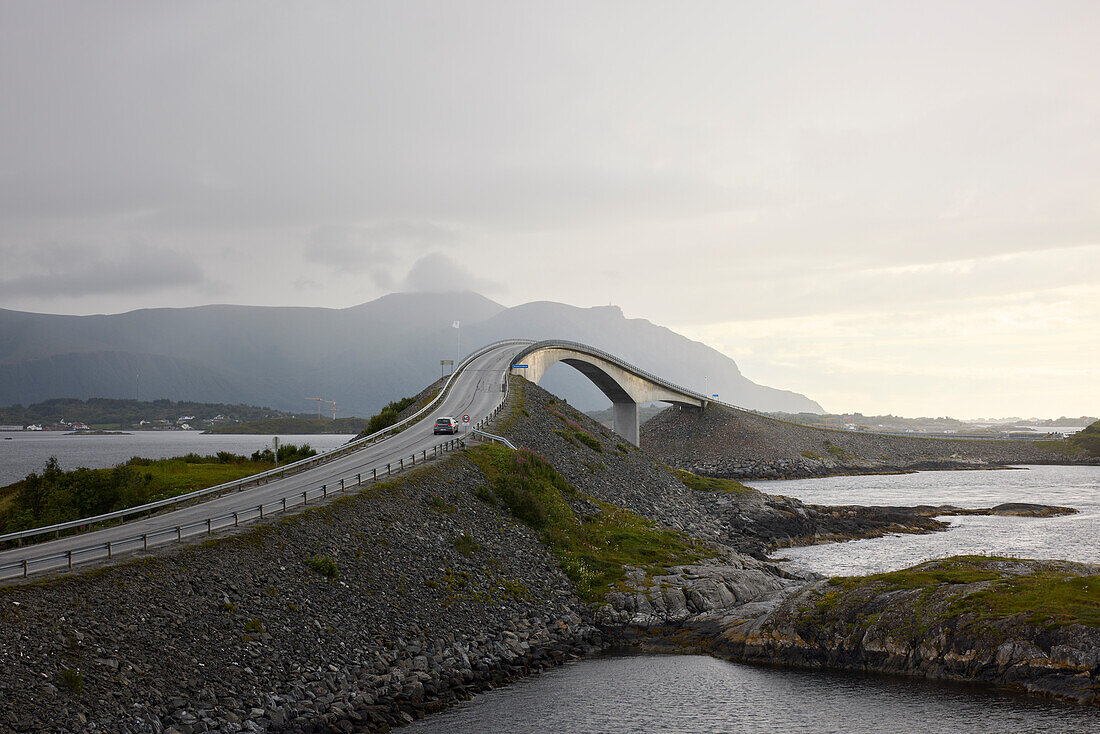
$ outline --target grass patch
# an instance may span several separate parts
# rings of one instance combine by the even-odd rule
[[[262,624],[259,619],[254,618],[247,621],[244,628],[246,633],[254,633],[256,634],[263,633],[264,629]]]
[[[574,434],[577,440],[598,453],[603,453],[603,447],[600,441],[585,431],[575,430]]]
[[[571,431],[560,429],[553,429],[553,433],[559,435],[572,445],[576,447],[581,446]]]
[[[77,669],[62,668],[59,672],[62,685],[72,694],[80,694],[83,690],[83,678],[81,672]]]
[[[274,468],[274,457],[270,448],[247,457],[225,452],[209,455],[188,454],[182,457],[154,460],[135,457],[112,468],[63,470],[56,458],[50,457],[41,472],[33,472],[24,479],[0,489],[0,532],[12,532],[111,512],[179,495],[239,479]],[[287,445],[279,448],[280,464],[317,454],[308,446]]]
[[[551,548],[565,572],[576,585],[580,596],[588,601],[597,601],[625,578],[624,565],[639,567],[651,573],[658,573],[668,566],[694,562],[705,556],[691,538],[674,531],[659,529],[651,522],[631,512],[596,500],[602,511],[598,515],[579,518],[566,501],[566,497],[579,494],[545,459],[530,451],[511,451],[502,446],[484,445],[469,451],[470,457],[488,478],[492,490],[515,517],[539,532],[541,540]]]
[[[330,557],[322,555],[313,555],[305,561],[306,566],[311,570],[321,575],[331,578],[336,578],[339,574],[339,569],[334,559]]]
[[[846,450],[827,441],[826,446],[827,452],[841,459],[852,459],[856,458],[855,456]]]
[[[482,547],[468,533],[464,533],[454,538],[453,542],[456,549],[459,553],[467,557],[473,556]]]
[[[829,583],[844,593],[864,588],[877,592],[899,589],[923,589],[930,594],[947,587],[986,582],[985,586],[970,590],[951,601],[940,615],[941,619],[965,615],[984,620],[1024,615],[1028,622],[1053,627],[1073,624],[1100,627],[1100,576],[1077,576],[1058,569],[1036,564],[1031,573],[1011,573],[993,565],[1025,563],[1016,559],[981,556],[958,556],[923,564],[899,571],[863,577],[839,577],[830,579]]]
[[[813,460],[820,461],[824,461],[825,457],[821,455],[811,451],[806,450],[801,452],[802,457]]]
[[[442,514],[452,514],[456,511],[456,507],[446,502],[443,497],[437,494],[433,494],[429,502],[431,509],[432,509]]]
[[[694,491],[707,492],[716,492],[746,495],[756,494],[758,491],[735,480],[700,476],[685,470],[673,470],[677,477],[687,486]]]
[[[1074,451],[1081,451],[1092,457],[1100,457],[1100,421],[1097,421],[1071,436],[1061,443],[1068,446]],[[1051,442],[1036,442],[1049,444]]]

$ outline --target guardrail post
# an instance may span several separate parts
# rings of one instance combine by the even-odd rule
[[[404,467],[403,458],[399,459],[399,471],[403,471]]]
[[[282,497],[282,508],[283,512],[286,512],[287,506],[287,502],[286,497]]]
[[[361,477],[361,473],[357,473],[357,486],[361,486],[362,482]]]
[[[263,504],[261,503],[258,507],[259,515],[259,519],[263,520]]]
[[[411,457],[411,465],[414,466],[415,466],[415,455],[414,453]]]
[[[107,541],[107,555],[108,559],[112,559],[112,541]]]
[[[23,559],[22,563],[23,569],[23,577],[27,579],[28,573],[28,561],[27,559]]]
[[[177,535],[177,542],[182,542],[182,529],[181,525],[176,527]]]
[[[392,472],[391,471],[391,464],[387,463],[386,468],[386,473],[388,477]]]
[[[322,487],[322,496],[323,498],[327,498],[327,485],[323,484]]]
[[[212,518],[209,518],[206,520],[208,535],[212,534]]]
[[[238,513],[234,511],[233,515],[234,521],[234,527],[238,527],[239,525],[239,520]]]
[[[302,493],[303,501],[303,505],[304,505],[308,504],[307,491],[303,491]]]
[[[377,482],[377,468],[373,468],[372,471],[373,477],[373,481]]]
[[[66,550],[68,568],[72,570],[72,550]]]
[[[345,481],[342,477],[340,483],[340,491],[343,492],[345,491]]]
[[[142,535],[143,545],[143,550],[146,551],[148,550],[148,537],[147,533]]]

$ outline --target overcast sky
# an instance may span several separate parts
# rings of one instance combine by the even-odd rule
[[[1100,414],[1100,3],[1094,2],[545,2],[6,2],[0,4],[0,308],[82,314],[213,303],[347,307],[400,289],[474,289],[506,305],[549,299],[584,306],[609,303],[717,347],[759,383],[805,392],[830,411],[967,417]]]

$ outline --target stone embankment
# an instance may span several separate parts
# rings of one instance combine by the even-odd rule
[[[713,404],[704,411],[669,408],[642,425],[641,444],[652,455],[671,466],[704,475],[740,479],[773,479],[815,477],[846,474],[905,472],[932,469],[978,469],[1025,464],[1100,464],[1099,460],[1062,441],[1030,441],[976,440],[910,437],[825,429],[800,425]]]

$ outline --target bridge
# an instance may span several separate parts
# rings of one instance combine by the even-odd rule
[[[468,355],[456,368],[437,397],[414,415],[386,429],[310,459],[252,477],[133,508],[26,531],[0,535],[0,573],[0,581],[71,568],[80,563],[111,561],[116,557],[229,530],[279,512],[291,512],[388,477],[437,456],[464,447],[469,434],[443,440],[433,434],[435,416],[471,416],[470,427],[475,433],[501,412],[507,395],[509,374],[520,374],[536,384],[550,367],[561,361],[585,374],[614,404],[615,430],[636,446],[639,442],[638,403],[661,401],[702,408],[710,402],[706,397],[666,381],[594,347],[564,340],[539,341],[513,339],[490,344]],[[66,532],[104,522],[112,525],[67,536]],[[50,537],[54,539],[23,546],[25,540]]]
[[[539,382],[550,367],[559,362],[569,365],[588,377],[613,403],[614,431],[636,446],[640,443],[638,403],[665,402],[702,409],[710,402],[706,397],[671,383],[631,365],[615,356],[584,344],[559,340],[548,340],[531,344],[515,355],[510,371],[535,383]]]

